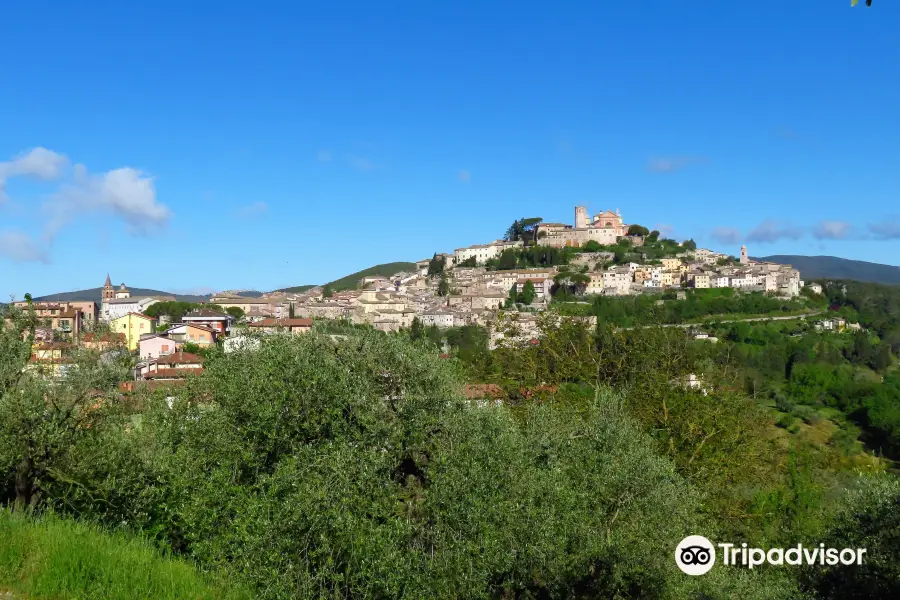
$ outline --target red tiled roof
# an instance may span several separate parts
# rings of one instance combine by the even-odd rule
[[[195,375],[203,372],[203,368],[194,368],[190,369],[160,369],[156,371],[143,374],[144,379],[164,379],[168,378],[177,379],[182,379],[190,375]]]
[[[160,356],[155,362],[160,365],[164,364],[168,365],[181,364],[201,364],[205,362],[205,358],[196,354],[184,352],[178,352],[168,355]]]
[[[501,398],[506,395],[500,386],[496,384],[466,384],[464,387],[464,393],[467,399],[474,400],[472,399],[495,398]]]
[[[147,315],[141,313],[131,312],[124,316],[128,316],[131,315],[143,318],[151,321],[155,320],[155,319]]]

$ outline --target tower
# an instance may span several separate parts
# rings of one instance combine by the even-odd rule
[[[748,264],[750,262],[746,245],[742,245],[740,251],[740,259],[739,259],[741,264]]]
[[[587,228],[589,225],[586,207],[584,206],[575,206],[575,228]]]
[[[115,290],[111,282],[109,274],[108,273],[102,290],[102,301],[110,300],[115,298]]]

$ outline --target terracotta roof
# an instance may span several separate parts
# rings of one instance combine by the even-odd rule
[[[500,386],[496,384],[466,384],[464,387],[464,393],[467,399],[474,400],[474,399],[493,398],[501,398],[506,395]]]
[[[312,319],[306,318],[287,318],[283,319],[267,318],[260,321],[247,325],[250,327],[311,327],[313,323]]]
[[[219,332],[218,330],[202,325],[194,323],[179,323],[175,324],[172,324],[166,331],[161,333],[170,333],[174,329],[178,327],[190,327],[195,329],[199,329],[205,331],[218,334]]]
[[[143,375],[144,379],[164,379],[168,378],[175,379],[182,379],[189,375],[195,375],[203,372],[203,368],[193,368],[191,369],[160,369],[156,371],[147,373]]]
[[[169,365],[180,364],[201,364],[205,362],[205,358],[196,354],[178,351],[172,354],[159,357],[155,363],[161,365],[165,364]]]
[[[35,346],[35,349],[40,350],[63,349],[69,349],[73,347],[72,343],[64,342],[46,342]]]

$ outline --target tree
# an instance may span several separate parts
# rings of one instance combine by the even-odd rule
[[[519,299],[521,303],[528,305],[532,303],[536,296],[536,290],[533,282],[529,278],[522,287],[522,291]]]
[[[458,263],[457,266],[462,267],[477,267],[477,262],[476,257],[472,256]]]
[[[331,298],[333,295],[333,289],[330,284],[326,284],[323,289],[323,290],[322,294],[323,298]]]
[[[627,235],[632,236],[632,235],[641,236],[646,236],[650,233],[649,229],[640,225],[635,224],[630,226],[627,231]]]
[[[234,306],[226,309],[226,313],[231,316],[238,320],[242,319],[246,315],[243,309],[239,307]]]
[[[295,316],[295,307],[294,302],[290,302],[289,307],[289,318],[294,320]]]
[[[425,334],[425,329],[423,324],[417,315],[413,320],[411,324],[410,331],[410,338],[414,340],[418,340],[423,338]]]
[[[444,297],[450,294],[450,284],[445,272],[441,272],[438,286],[437,291],[439,296]]]
[[[648,237],[648,241],[652,242],[656,242],[661,234],[658,230],[654,230],[650,232]]]
[[[683,248],[690,251],[693,251],[697,249],[697,245],[695,241],[692,239],[690,239],[683,242],[682,245]]]
[[[435,253],[429,263],[427,274],[429,277],[443,273],[445,268],[445,262],[443,257],[440,257]]]

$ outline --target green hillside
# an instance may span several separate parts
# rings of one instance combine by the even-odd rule
[[[96,598],[124,600],[152,599],[159,600],[250,600],[250,594],[204,578],[189,562],[164,556],[147,541],[122,533],[110,534],[86,524],[53,516],[35,518],[12,514],[6,510],[0,511],[0,598],[7,598],[6,592],[11,592],[10,598],[69,600]]]
[[[896,266],[841,258],[830,256],[774,255],[755,259],[782,264],[790,264],[800,271],[802,279],[849,279],[864,282],[900,285],[900,267]]]
[[[394,262],[376,265],[354,273],[328,283],[328,285],[335,291],[352,290],[357,288],[360,279],[367,276],[383,276],[388,277],[402,271],[411,272],[415,270],[415,263],[407,262]],[[278,289],[274,291],[301,293],[315,287],[315,285],[303,285],[294,287]]]
[[[405,271],[410,272],[415,270],[415,263],[407,262],[392,262],[378,265],[353,273],[329,283],[330,287],[336,291],[349,290],[356,289],[361,278],[369,276],[390,276],[398,272]]]
[[[34,298],[34,301],[57,301],[61,302],[72,301],[92,301],[100,303],[102,299],[102,287],[46,295]],[[208,300],[210,296],[173,294],[168,292],[150,289],[128,287],[132,296],[174,296],[178,301],[191,302],[204,302]]]
[[[302,293],[307,291],[317,286],[315,285],[301,285],[287,288],[283,288],[275,291],[292,293]]]

